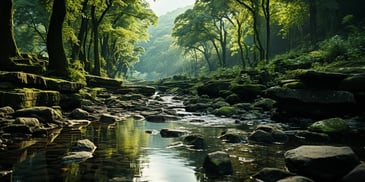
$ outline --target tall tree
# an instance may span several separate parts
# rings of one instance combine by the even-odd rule
[[[256,48],[259,52],[260,57],[260,60],[264,60],[265,58],[265,52],[262,41],[260,36],[259,23],[259,2],[256,0],[236,0],[239,4],[248,10],[251,14],[253,21],[253,31],[254,43]]]
[[[69,77],[68,64],[63,44],[63,33],[62,35],[63,24],[66,14],[66,0],[54,0],[53,5],[51,17],[49,26],[49,30],[47,36],[47,48],[49,56],[49,62],[48,69],[49,73],[55,76]]]
[[[11,62],[12,63],[10,58],[20,56],[20,54],[17,48],[14,37],[13,24],[13,1],[11,0],[1,0],[0,3],[0,27],[1,25],[0,32],[0,64],[3,65],[11,65]]]

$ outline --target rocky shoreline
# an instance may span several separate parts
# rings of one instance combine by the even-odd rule
[[[363,114],[364,98],[365,89],[361,83],[365,83],[363,74],[352,75],[314,71],[303,71],[297,73],[292,80],[283,81],[278,87],[270,88],[261,84],[239,84],[226,80],[207,81],[204,85],[196,85],[193,80],[162,81],[154,85],[156,87],[137,85],[128,85],[114,79],[104,79],[92,76],[88,78],[87,86],[61,80],[55,80],[31,74],[16,72],[1,72],[0,79],[2,87],[0,93],[0,152],[15,150],[21,150],[28,146],[15,147],[17,142],[34,138],[48,138],[57,137],[63,127],[73,127],[86,126],[93,122],[100,122],[108,124],[112,127],[113,123],[122,121],[129,117],[140,119],[145,119],[149,122],[160,122],[175,121],[180,119],[187,113],[179,112],[185,110],[200,115],[213,114],[219,117],[226,117],[235,120],[231,128],[222,133],[219,137],[222,141],[229,143],[251,143],[261,145],[268,145],[291,142],[301,144],[296,148],[286,151],[284,155],[287,170],[281,169],[264,168],[252,177],[257,180],[270,181],[364,181],[365,170],[361,161],[365,156],[345,145],[347,141],[355,143],[363,148],[364,143],[360,141],[365,135],[365,118]],[[208,155],[203,165],[207,174],[229,175],[233,173],[229,155],[222,151]],[[168,128],[159,131],[162,137],[179,137],[184,144],[196,150],[205,150],[207,145],[200,133],[191,133],[187,131]],[[66,155],[66,161],[82,161],[92,157],[92,152],[96,149],[87,141],[81,141],[82,145],[86,145],[86,151],[77,149]],[[174,96],[170,98],[184,103],[179,105],[173,105],[164,102],[160,95],[155,95],[155,90]],[[201,119],[190,119],[190,123],[203,123],[210,122]],[[7,169],[0,169],[2,176],[8,176]]]

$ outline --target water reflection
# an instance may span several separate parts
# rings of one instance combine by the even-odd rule
[[[52,143],[45,142],[39,142],[30,147],[25,150],[19,150],[11,154],[9,159],[5,158],[6,154],[0,153],[0,170],[14,170],[12,181],[64,181],[68,182],[79,181],[96,181],[100,182],[109,181],[148,181],[155,182],[172,181],[176,182],[183,181],[195,182],[196,181],[242,181],[261,167],[279,167],[284,166],[282,158],[282,146],[253,146],[246,144],[229,144],[223,143],[216,137],[226,128],[212,127],[201,127],[187,123],[179,123],[175,122],[163,123],[154,123],[143,121],[134,121],[132,118],[112,126],[98,123],[94,123],[85,128],[80,128],[76,129],[68,128],[63,129],[58,138],[54,139]],[[168,146],[172,143],[182,139],[176,138],[163,138],[158,134],[152,134],[146,133],[146,130],[159,130],[163,128],[186,129],[196,133],[202,134],[208,146],[207,150],[201,151],[192,151],[185,148],[172,148]],[[202,172],[201,166],[207,153],[224,149],[230,153],[235,171],[234,175],[216,179],[204,176]],[[86,138],[94,142],[97,147],[94,157],[80,163],[63,164],[61,158],[68,152],[71,147],[72,142]]]

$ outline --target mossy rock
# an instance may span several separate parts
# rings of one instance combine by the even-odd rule
[[[19,72],[10,72],[0,71],[0,84],[5,86],[9,88],[34,88],[46,90],[54,90],[58,91],[62,93],[75,93],[85,86],[86,85],[84,85],[80,83],[67,81],[67,80],[51,78],[29,73]]]
[[[364,73],[365,71],[365,61],[337,61],[339,62],[334,62],[330,64],[329,64],[323,68],[322,69],[326,71],[336,72],[345,73],[349,73],[353,74],[358,73]]]
[[[224,115],[225,116],[229,116],[234,115],[237,111],[235,107],[229,106],[224,106],[222,107],[218,108],[220,109],[215,110],[215,114],[220,116]]]
[[[203,84],[203,85],[197,87],[198,96],[199,95],[208,95],[209,97],[216,98],[221,96],[221,91],[226,90],[228,89],[230,85],[230,81],[228,80],[220,80],[216,81],[208,81],[208,82]]]
[[[340,118],[331,118],[329,119],[321,120],[314,123],[309,126],[308,129],[310,131],[326,133],[330,134],[333,133],[340,133],[349,131],[349,127],[346,122],[346,121]]]
[[[15,109],[27,108],[37,106],[50,106],[59,105],[60,99],[60,93],[57,91],[44,90],[32,89],[25,88],[23,89],[19,89],[4,91],[0,91],[0,106],[10,106]]]
[[[254,107],[258,107],[263,109],[266,110],[271,110],[274,106],[276,103],[276,101],[272,99],[266,98],[264,98],[259,100],[253,104]]]
[[[299,81],[295,81],[297,82],[292,82],[286,83],[282,86],[285,88],[296,89],[305,89],[309,87],[304,83]]]
[[[234,93],[226,97],[225,101],[229,103],[230,104],[236,104],[241,102],[241,98],[236,94]]]
[[[234,84],[230,86],[230,90],[234,93],[235,93],[242,99],[251,100],[256,98],[257,96],[262,94],[262,93],[265,88],[265,86],[261,84],[242,84],[244,85],[238,84]]]

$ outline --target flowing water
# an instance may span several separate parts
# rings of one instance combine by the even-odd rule
[[[173,104],[170,97],[165,97],[165,102],[172,103],[171,107],[175,107],[185,118],[181,120],[162,123],[154,123],[142,120],[129,119],[119,122],[114,125],[109,125],[95,122],[86,127],[74,128],[64,128],[50,140],[32,140],[23,142],[22,145],[32,145],[24,150],[13,150],[7,153],[0,153],[0,171],[9,170],[13,171],[9,180],[18,182],[27,181],[111,181],[131,181],[170,182],[221,181],[243,181],[248,179],[250,175],[264,167],[271,167],[284,168],[283,152],[286,150],[286,146],[278,144],[270,145],[252,145],[247,143],[233,144],[224,143],[216,137],[228,126],[233,126],[234,120],[229,118],[221,118],[213,116],[195,116],[180,110],[181,103]],[[202,168],[203,161],[208,152],[223,150],[229,153],[233,164],[234,174],[222,177],[206,176]],[[204,150],[192,150],[182,145],[175,145],[182,138],[162,138],[158,132],[161,128],[184,129],[196,133],[202,134],[208,148]],[[92,158],[80,163],[63,163],[61,159],[71,148],[71,144],[80,139],[88,139],[94,143],[97,148]],[[203,123],[188,123],[188,119],[202,119],[208,121]]]
[[[2,168],[9,167],[13,170],[12,181],[126,181],[177,182],[212,181],[241,181],[263,166],[268,167],[283,167],[282,149],[282,145],[262,146],[256,146],[245,144],[227,144],[220,141],[217,137],[224,129],[220,127],[199,127],[184,123],[175,122],[161,123],[153,123],[145,121],[136,121],[132,119],[117,123],[116,128],[111,128],[104,124],[94,124],[87,127],[78,129],[64,128],[60,134],[53,142],[48,144],[41,141],[24,150],[1,155],[0,164]],[[235,173],[233,175],[220,178],[206,177],[202,171],[202,166],[206,153],[223,149],[230,153],[234,168]],[[199,151],[190,150],[181,145],[170,145],[180,140],[179,138],[163,138],[158,134],[149,134],[144,131],[149,130],[157,131],[162,128],[180,128],[187,129],[194,132],[203,134],[207,144],[209,145],[207,150]],[[71,148],[71,143],[79,139],[86,139],[93,141],[98,148],[94,153],[94,157],[80,163],[74,163],[64,164],[60,158]]]

